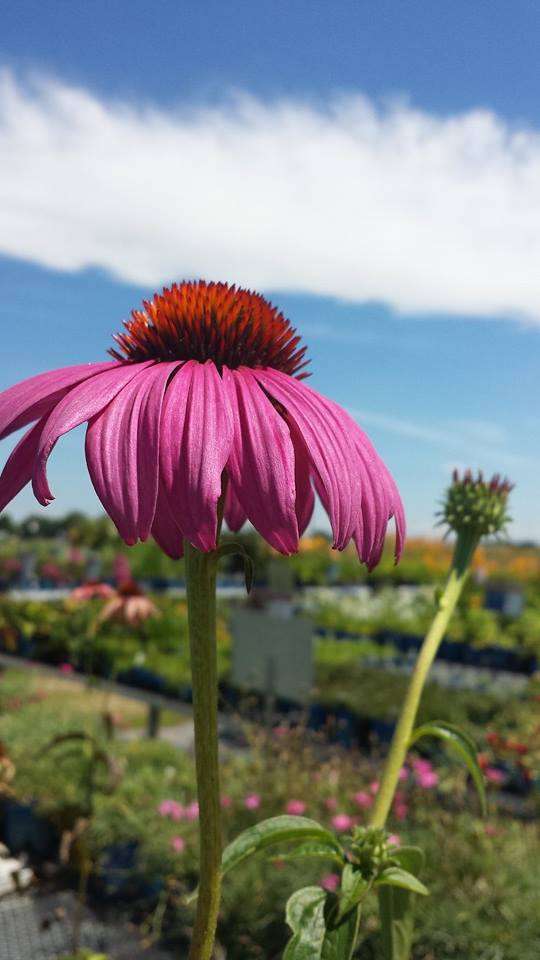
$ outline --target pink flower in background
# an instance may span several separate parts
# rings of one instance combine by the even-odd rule
[[[412,767],[415,773],[421,773],[430,772],[433,770],[433,766],[429,760],[422,758],[415,758],[412,762]]]
[[[223,810],[224,809],[229,809],[232,805],[232,799],[228,794],[227,796],[226,794],[221,796],[220,800],[220,804]]]
[[[185,840],[180,836],[176,836],[171,839],[171,846],[174,852],[179,854],[183,852],[185,848]]]
[[[408,814],[408,805],[404,794],[398,791],[395,795],[393,803],[393,811],[394,815],[399,822],[405,820]]]
[[[89,581],[72,590],[70,594],[71,599],[78,601],[87,601],[93,599],[107,599],[115,595],[115,590],[108,584]]]
[[[372,781],[369,787],[370,791],[373,795],[377,794],[380,785],[378,780],[374,780],[376,781]]]
[[[427,771],[416,772],[415,778],[417,785],[424,789],[431,789],[436,787],[439,782],[439,776],[434,770],[425,770]]]
[[[320,886],[325,890],[329,892],[336,892],[340,885],[340,876],[335,873],[331,873],[322,877],[320,881]]]
[[[199,805],[197,801],[193,801],[184,808],[184,818],[189,821],[193,822],[197,820],[199,816]]]
[[[373,795],[365,791],[358,791],[353,797],[355,803],[362,809],[367,809],[371,807],[373,803]]]
[[[397,834],[393,833],[388,835],[387,840],[388,844],[392,846],[397,847],[401,845],[401,837]]]
[[[341,832],[345,832],[351,829],[354,824],[353,818],[343,812],[334,816],[331,821],[332,825],[336,831]]]
[[[406,782],[409,776],[409,772],[407,767],[404,766],[400,769],[398,778],[400,782]]]
[[[495,785],[500,785],[504,783],[506,779],[504,772],[499,769],[494,767],[489,766],[484,769],[484,775],[487,780]]]
[[[66,662],[61,664],[60,664],[58,668],[60,673],[65,675],[69,675],[74,673],[74,666],[70,663]]]
[[[347,412],[303,383],[306,351],[288,320],[260,295],[222,283],[198,281],[175,284],[134,312],[116,339],[110,362],[74,366],[39,374],[0,393],[0,439],[30,425],[11,453],[0,477],[0,511],[31,481],[36,499],[45,506],[54,499],[47,477],[47,461],[59,438],[86,422],[86,460],[94,489],[127,545],[152,536],[168,555],[181,557],[184,538],[204,552],[216,547],[217,508],[226,476],[225,518],[230,528],[237,531],[248,519],[272,547],[284,554],[294,553],[313,513],[315,490],[331,520],[334,548],[342,550],[353,540],[361,561],[371,569],[380,561],[388,522],[396,518],[396,559],[401,555],[405,533],[405,518],[399,493],[389,471],[360,427]]]
[[[325,800],[325,804],[326,808],[330,811],[335,811],[337,808],[337,802],[336,798],[332,797],[330,797]]]
[[[286,813],[292,815],[300,816],[305,813],[306,807],[306,803],[300,800],[292,799],[287,802],[286,807]]]
[[[133,580],[130,562],[125,554],[119,553],[115,556],[113,563],[113,575],[117,586],[120,586]]]
[[[261,803],[261,797],[257,794],[251,794],[246,796],[244,800],[244,805],[246,809],[251,810],[255,810],[259,808]]]
[[[153,602],[136,583],[132,581],[123,583],[104,606],[98,617],[99,622],[112,621],[119,621],[131,627],[136,628],[149,619],[161,616],[159,610]]]
[[[158,807],[158,813],[163,817],[167,817],[177,822],[183,819],[185,811],[181,803],[171,799],[168,799],[161,802]]]

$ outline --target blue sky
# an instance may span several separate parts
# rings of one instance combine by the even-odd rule
[[[0,388],[43,369],[102,357],[115,330],[141,298],[171,279],[201,275],[256,285],[281,306],[309,343],[314,385],[354,412],[392,469],[403,493],[412,532],[429,532],[436,501],[454,464],[507,472],[518,484],[514,496],[515,536],[540,538],[540,513],[536,504],[540,458],[540,288],[538,279],[540,176],[540,84],[536,61],[540,13],[537,3],[291,2],[285,7],[272,3],[156,2],[33,3],[23,1],[3,11],[0,99],[0,319],[2,342]],[[50,466],[56,513],[79,506],[99,510],[83,466],[81,432],[60,442]],[[27,491],[10,510],[19,517],[35,507]]]

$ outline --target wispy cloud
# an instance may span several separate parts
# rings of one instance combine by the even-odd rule
[[[540,458],[514,453],[507,448],[507,437],[505,431],[496,423],[464,419],[448,421],[436,427],[368,410],[350,410],[351,415],[362,425],[382,430],[408,439],[417,440],[455,451],[462,458],[467,457],[467,465],[474,468],[481,467],[502,471],[523,468],[540,467]],[[459,468],[464,461],[461,459],[452,464]],[[445,466],[452,462],[447,460]]]
[[[19,81],[6,72],[0,84],[0,251],[66,271],[97,264],[125,280],[151,285],[179,276],[205,275],[229,278],[257,287],[325,294],[358,301],[381,300],[403,311],[440,311],[479,315],[511,315],[540,321],[540,132],[513,128],[485,109],[442,119],[400,103],[380,108],[361,95],[337,98],[323,109],[293,99],[267,104],[242,96],[213,109],[167,109],[101,100],[90,92],[45,79]]]

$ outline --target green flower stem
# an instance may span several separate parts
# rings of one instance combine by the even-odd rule
[[[392,741],[370,822],[373,827],[384,827],[390,811],[399,780],[399,773],[405,761],[415,723],[420,700],[427,677],[460,596],[469,572],[470,563],[478,542],[475,536],[460,534],[457,540],[450,573],[444,590],[438,601],[436,614],[424,640],[418,656]]]
[[[216,580],[218,560],[218,550],[203,554],[184,541],[192,677],[196,767],[199,809],[200,841],[200,878],[195,925],[188,960],[211,960],[221,894],[221,856],[222,850],[218,750],[217,699],[216,606]]]

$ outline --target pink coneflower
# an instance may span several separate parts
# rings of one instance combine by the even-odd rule
[[[438,785],[439,781],[438,774],[432,770],[426,770],[422,771],[417,771],[415,775],[416,783],[423,789],[433,789]]]
[[[246,809],[251,810],[255,810],[259,808],[261,803],[261,799],[260,795],[256,794],[251,794],[246,796],[244,800],[244,805]]]
[[[75,366],[40,374],[0,394],[0,439],[29,424],[33,424],[14,449],[0,478],[0,510],[31,480],[36,498],[45,506],[53,499],[46,472],[48,458],[60,436],[87,422],[86,457],[91,480],[104,507],[127,545],[152,536],[168,555],[180,557],[184,538],[205,553],[216,547],[218,502],[226,479],[225,519],[237,531],[247,519],[278,552],[293,554],[313,512],[315,490],[330,518],[335,549],[343,549],[353,539],[361,560],[371,568],[379,562],[389,518],[396,520],[396,559],[401,553],[406,528],[397,486],[372,445],[350,414],[303,383],[306,351],[288,320],[260,295],[222,283],[198,281],[175,284],[134,312],[117,339],[112,362]]]
[[[329,892],[335,892],[339,888],[341,877],[336,873],[332,873],[326,875],[321,878],[320,882],[320,886],[325,890]]]
[[[331,821],[332,825],[336,831],[341,832],[345,832],[351,829],[354,824],[353,818],[346,814],[342,813],[334,815]]]
[[[172,799],[168,799],[161,802],[158,807],[158,813],[163,817],[167,817],[174,821],[178,822],[184,818],[185,812],[182,804]]]
[[[300,816],[304,814],[306,810],[306,803],[303,801],[295,799],[292,799],[287,802],[286,807],[286,813],[292,815],[296,816]]]
[[[182,853],[185,848],[185,840],[180,836],[176,836],[171,839],[171,846],[174,852],[178,854]]]
[[[78,601],[87,601],[93,599],[107,599],[113,596],[115,591],[109,584],[89,581],[73,589],[70,594],[71,599]]]
[[[192,822],[196,821],[199,817],[199,804],[197,801],[193,801],[184,808],[183,814],[186,820]]]
[[[138,627],[148,619],[159,616],[160,612],[156,606],[138,585],[131,580],[122,584],[105,605],[101,611],[98,618],[100,622],[114,620],[120,621],[132,627]]]
[[[362,809],[367,809],[371,807],[373,803],[373,796],[366,791],[358,791],[353,797],[355,804]]]

